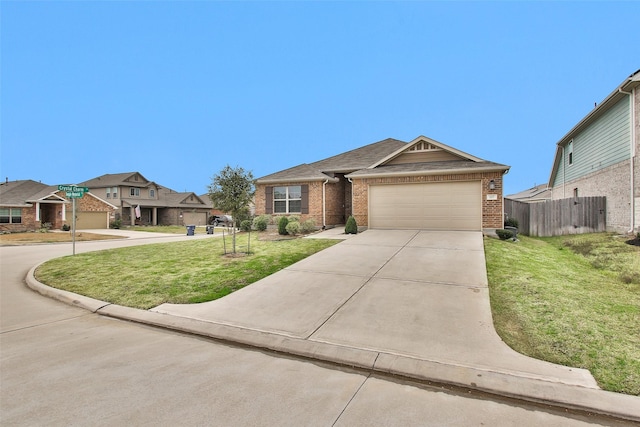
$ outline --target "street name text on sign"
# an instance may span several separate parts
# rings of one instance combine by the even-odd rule
[[[73,198],[82,198],[84,194],[84,193],[89,192],[89,188],[87,187],[81,187],[69,185],[58,185],[58,190],[61,191],[65,191],[66,193],[66,197]]]

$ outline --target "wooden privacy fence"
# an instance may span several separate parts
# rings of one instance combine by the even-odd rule
[[[504,198],[505,218],[516,218],[519,223],[519,233],[531,236],[552,236],[606,231],[606,197],[600,196],[598,197],[579,197],[533,203],[526,203]]]

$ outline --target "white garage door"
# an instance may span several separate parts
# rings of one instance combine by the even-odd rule
[[[421,229],[444,230],[482,230],[482,197],[480,180],[471,182],[459,182],[383,185],[372,185],[369,189],[369,227],[380,229]]]

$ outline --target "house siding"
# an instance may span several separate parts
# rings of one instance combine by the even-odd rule
[[[603,196],[607,197],[606,210],[607,231],[616,232],[627,232],[633,222],[637,231],[640,226],[640,165],[638,165],[638,154],[640,150],[640,94],[637,88],[632,96],[625,96],[594,122],[573,138],[573,165],[568,165],[568,151],[565,147],[564,153],[560,153],[560,161],[553,177],[552,199],[559,199],[573,197],[576,188],[579,196]],[[635,152],[631,150],[632,125],[635,121]],[[634,185],[633,194],[631,190],[632,172]],[[631,116],[633,101],[635,120]]]
[[[630,158],[630,146],[629,142],[631,137],[630,104],[629,98],[625,97],[620,100],[597,120],[588,126],[573,138],[573,164],[569,165],[569,156],[568,141],[565,147],[553,181],[553,186],[562,185],[563,180],[572,181],[626,160]]]

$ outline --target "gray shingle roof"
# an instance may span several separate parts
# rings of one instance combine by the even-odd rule
[[[257,183],[265,183],[303,181],[315,181],[331,179],[331,173],[348,173],[371,166],[372,164],[394,152],[407,143],[405,142],[390,138],[309,164],[303,164],[259,178]]]
[[[78,185],[92,188],[103,188],[123,185],[145,187],[153,183],[148,180],[138,172],[125,172],[127,173],[105,174],[100,176],[83,182]],[[143,181],[126,181],[127,179],[136,174],[142,177]]]
[[[367,168],[383,158],[389,155],[408,143],[395,139],[389,138],[384,140],[322,160],[312,163],[311,166],[318,170],[325,172],[352,172],[359,169]]]
[[[542,184],[534,186],[534,187],[520,192],[505,196],[507,198],[514,200],[526,201],[531,200],[545,200],[551,198],[550,190],[547,184]]]
[[[56,192],[57,190],[57,186],[52,186],[31,180],[20,180],[1,183],[0,186],[0,205],[5,206],[23,207],[30,206],[30,202],[34,202],[42,199]]]

